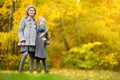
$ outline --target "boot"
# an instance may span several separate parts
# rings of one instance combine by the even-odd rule
[[[45,70],[45,73],[48,74],[50,72],[47,70]]]
[[[33,73],[33,70],[28,71],[31,73]]]
[[[37,70],[37,73],[40,73],[41,71],[42,70]]]

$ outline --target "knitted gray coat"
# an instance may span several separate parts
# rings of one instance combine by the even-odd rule
[[[21,41],[25,41],[25,46],[35,46],[36,36],[36,23],[33,19],[32,21],[28,16],[27,18],[23,18],[20,23],[20,25],[18,31],[18,33],[19,41],[18,46]]]

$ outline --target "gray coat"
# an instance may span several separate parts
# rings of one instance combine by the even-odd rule
[[[36,29],[36,24],[35,20],[31,20],[30,17],[26,17],[28,18],[23,18],[20,23],[20,25],[18,31],[18,33],[19,41],[18,46],[20,42],[24,40],[25,42],[25,46],[35,46],[36,36],[36,31],[35,27]]]
[[[41,37],[40,36],[42,32],[40,32],[37,34],[36,43],[35,56],[37,58],[47,58],[46,46],[46,42],[50,41],[49,40],[48,32],[44,33],[46,34]],[[43,41],[42,39],[43,37],[47,39],[48,40]]]

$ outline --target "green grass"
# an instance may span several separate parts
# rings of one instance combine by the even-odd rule
[[[50,69],[50,73],[48,74],[44,74],[43,70],[40,74],[36,74],[38,73],[34,71],[34,73],[32,74],[29,73],[29,71],[26,71],[21,73],[17,73],[17,71],[1,71],[0,74],[0,80],[120,80],[120,74],[119,70],[118,72],[106,70],[81,70],[75,69],[77,70],[71,69]]]
[[[56,74],[35,74],[21,73],[0,73],[0,80],[73,80],[69,77]]]

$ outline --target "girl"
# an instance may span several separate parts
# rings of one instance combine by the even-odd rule
[[[36,44],[35,56],[36,60],[36,67],[39,74],[40,70],[40,61],[41,59],[44,67],[45,74],[46,73],[48,73],[48,70],[46,60],[47,57],[46,52],[46,45],[50,44],[49,39],[48,33],[46,27],[46,19],[43,17],[39,17],[38,22],[38,27],[36,29],[37,33]]]
[[[26,58],[27,58],[28,53],[30,57],[30,72],[33,72],[33,68],[34,58],[35,47],[36,35],[36,28],[35,30],[36,26],[36,23],[34,17],[36,14],[36,10],[34,6],[31,5],[27,7],[26,12],[26,17],[21,20],[20,25],[18,31],[19,43],[17,44],[21,46],[20,51],[22,54],[23,52],[23,55],[21,59],[19,68],[19,72],[21,72],[22,69]]]

